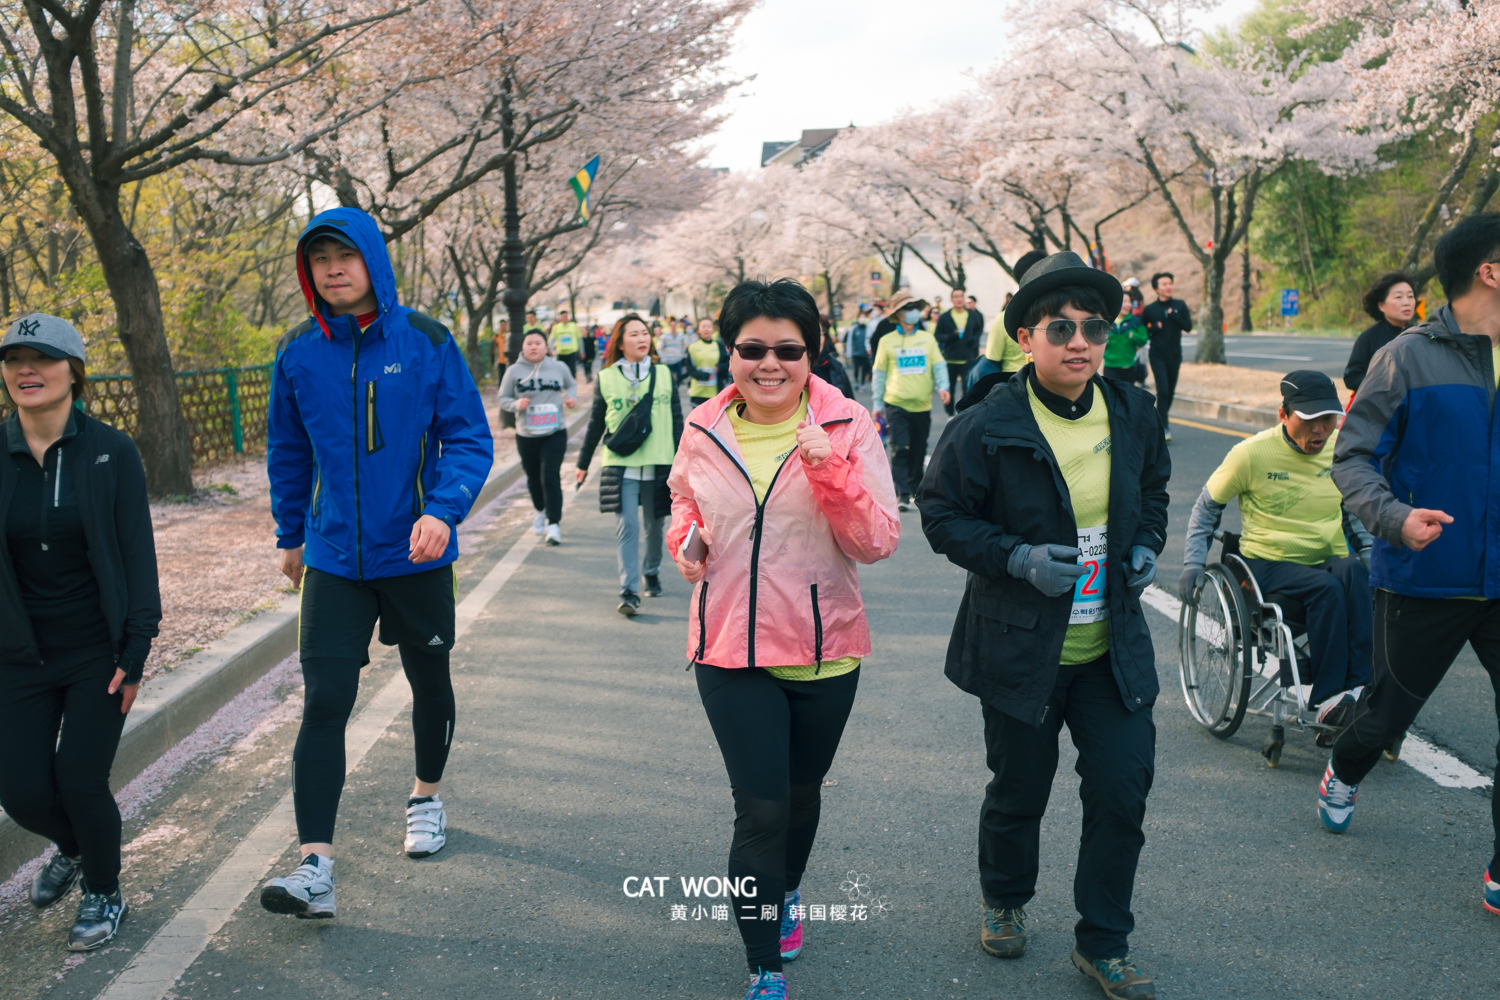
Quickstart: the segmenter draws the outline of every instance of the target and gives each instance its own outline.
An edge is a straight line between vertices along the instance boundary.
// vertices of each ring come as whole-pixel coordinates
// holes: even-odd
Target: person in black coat
[[[934,334],[949,370],[951,395],[945,409],[949,416],[953,415],[957,402],[967,385],[966,376],[970,367],[979,357],[979,343],[984,334],[983,317],[977,310],[972,311],[967,308],[967,297],[964,288],[954,288],[951,293],[952,309],[943,312],[936,320]]]
[[[1150,632],[1140,602],[1166,538],[1170,457],[1150,394],[1128,383],[1097,377],[1113,318],[1119,311],[1123,291],[1116,279],[1064,251],[1030,269],[1005,314],[1005,326],[1035,360],[949,421],[929,464],[917,501],[929,545],[968,573],[947,653],[946,674],[955,685],[981,699],[988,764],[993,773],[981,811],[979,865],[985,908],[980,945],[996,957],[1018,958],[1026,949],[1025,907],[1036,891],[1040,827],[1058,761],[1058,736],[1065,723],[1077,749],[1084,826],[1074,885],[1079,913],[1073,962],[1084,973],[1132,998],[1155,997],[1151,981],[1129,960],[1130,902],[1141,848],[1145,802],[1154,775],[1154,704],[1159,687]]]
[[[838,358],[831,320],[826,316],[820,316],[819,320],[822,328],[822,347],[818,358],[812,368],[812,373],[828,382],[836,388],[847,398],[855,399],[854,389],[844,367]]]
[[[1141,314],[1149,335],[1149,360],[1156,391],[1156,403],[1167,441],[1172,440],[1168,419],[1183,358],[1182,333],[1193,330],[1193,323],[1187,303],[1173,297],[1175,276],[1167,272],[1160,272],[1152,276],[1152,286],[1158,299],[1144,307]]]
[[[1363,310],[1377,322],[1362,332],[1355,342],[1343,376],[1344,383],[1351,392],[1357,392],[1373,356],[1409,326],[1415,312],[1416,302],[1413,279],[1403,271],[1393,271],[1381,276],[1362,297]]]
[[[84,340],[70,323],[57,317],[36,313],[14,322],[0,343],[6,398],[17,410],[4,422],[5,453],[0,459],[0,702],[0,805],[19,825],[56,843],[57,850],[33,880],[30,897],[36,908],[52,906],[81,881],[84,894],[67,941],[71,951],[93,950],[113,939],[128,909],[119,888],[121,816],[109,786],[109,772],[161,618],[155,550],[143,466],[132,439],[74,408],[86,389]]]

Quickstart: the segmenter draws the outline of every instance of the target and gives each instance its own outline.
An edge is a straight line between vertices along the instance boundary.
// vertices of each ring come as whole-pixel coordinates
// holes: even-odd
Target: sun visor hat
[[[11,348],[29,347],[48,357],[56,359],[75,358],[81,362],[86,362],[85,346],[81,334],[71,323],[58,317],[41,313],[33,313],[19,319],[10,325],[0,343],[0,356],[5,355]]]
[[[1284,410],[1306,420],[1332,414],[1341,415],[1345,412],[1332,380],[1324,373],[1312,370],[1298,370],[1286,375],[1280,382]]]
[[[1067,286],[1082,286],[1092,288],[1100,292],[1106,305],[1105,318],[1118,316],[1124,295],[1120,282],[1107,272],[1089,266],[1075,252],[1063,251],[1046,257],[1030,267],[1023,275],[1018,289],[1004,311],[1005,330],[1014,337],[1022,323],[1022,319],[1036,301],[1047,293]]]

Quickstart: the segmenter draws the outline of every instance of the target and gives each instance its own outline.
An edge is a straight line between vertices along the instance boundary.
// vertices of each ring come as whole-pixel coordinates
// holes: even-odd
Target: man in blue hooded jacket
[[[298,239],[297,273],[312,315],[285,335],[278,347],[269,411],[268,466],[282,572],[303,591],[299,643],[306,693],[303,721],[293,756],[294,803],[303,860],[290,875],[269,880],[260,897],[267,910],[313,918],[334,917],[332,834],[345,774],[344,736],[377,618],[382,644],[397,645],[412,689],[417,781],[407,804],[406,852],[413,858],[431,855],[445,844],[446,818],[438,792],[456,717],[448,660],[455,638],[456,527],[469,511],[493,463],[493,440],[477,389],[452,335],[438,321],[397,303],[393,272],[382,235],[371,217],[357,209],[339,208],[315,216]]]

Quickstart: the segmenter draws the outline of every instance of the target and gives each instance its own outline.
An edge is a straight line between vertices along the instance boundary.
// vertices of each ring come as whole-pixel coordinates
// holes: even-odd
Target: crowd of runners
[[[1315,722],[1331,754],[1318,791],[1318,819],[1335,834],[1350,827],[1360,782],[1399,741],[1466,642],[1500,688],[1500,430],[1500,426],[1500,214],[1466,217],[1436,244],[1435,269],[1448,303],[1414,326],[1415,281],[1397,272],[1377,280],[1365,303],[1377,324],[1357,340],[1345,380],[1356,393],[1347,415],[1330,379],[1314,371],[1284,377],[1278,425],[1235,446],[1208,482],[1177,485],[1198,498],[1187,525],[1169,526],[1169,413],[1191,315],[1167,272],[1125,283],[1068,252],[1027,254],[1015,267],[1019,286],[990,325],[964,288],[933,304],[902,290],[838,327],[797,281],[746,281],[730,290],[713,318],[622,316],[606,330],[559,311],[550,325],[501,330],[494,343],[499,412],[514,429],[539,536],[560,546],[568,420],[582,382],[595,388],[572,479],[581,488],[598,456],[599,510],[616,516],[621,615],[660,595],[663,559],[692,585],[684,650],[724,762],[734,806],[726,869],[751,978],[746,1000],[782,999],[807,933],[799,886],[817,842],[821,787],[838,749],[872,645],[857,569],[894,555],[905,527],[964,573],[944,672],[979,702],[990,782],[979,796],[977,945],[1002,960],[1026,954],[1028,905],[1037,890],[1041,828],[1066,726],[1077,749],[1083,808],[1072,963],[1114,1000],[1149,1000],[1157,987],[1130,953],[1131,903],[1154,770],[1159,662],[1140,603],[1171,530],[1187,537],[1179,599],[1201,601],[1223,510],[1237,499],[1243,526],[1237,552],[1264,587],[1305,604]],[[266,454],[282,572],[302,593],[299,645],[306,700],[291,765],[299,860],[261,889],[264,909],[305,918],[334,918],[337,811],[345,779],[345,733],[373,637],[397,648],[412,691],[415,756],[403,850],[415,860],[443,850],[448,822],[440,789],[458,718],[448,664],[455,639],[457,533],[492,469],[495,433],[460,347],[442,323],[400,304],[383,234],[363,211],[341,207],[313,217],[298,242],[296,263],[309,314],[277,346]],[[0,804],[15,821],[57,845],[32,885],[32,903],[47,908],[82,886],[68,948],[91,951],[112,940],[129,909],[120,888],[120,819],[108,773],[162,614],[143,467],[131,438],[84,414],[85,344],[66,319],[36,314],[12,323],[0,344],[9,417],[0,490]],[[1481,879],[1480,902],[1500,915],[1500,855]],[[934,406],[950,414],[928,461]]]

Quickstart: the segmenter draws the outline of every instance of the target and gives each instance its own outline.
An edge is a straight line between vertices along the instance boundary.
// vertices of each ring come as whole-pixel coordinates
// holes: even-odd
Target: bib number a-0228
[[[1106,588],[1107,572],[1107,525],[1077,529],[1077,547],[1080,551],[1079,564],[1085,568],[1085,573],[1077,579],[1069,620],[1069,625],[1088,624],[1106,621],[1109,616]]]

